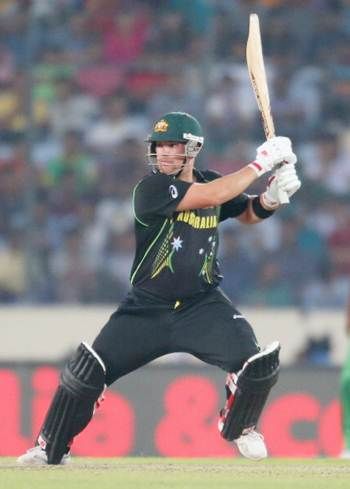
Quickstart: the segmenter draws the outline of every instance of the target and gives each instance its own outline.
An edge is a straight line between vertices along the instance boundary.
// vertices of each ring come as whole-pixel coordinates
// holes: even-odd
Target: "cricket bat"
[[[254,13],[249,16],[249,30],[246,48],[246,58],[249,75],[257,103],[262,117],[264,132],[267,139],[271,138],[275,136],[275,130],[274,123],[271,111],[269,94],[266,74],[263,56],[259,19],[258,15]],[[289,203],[288,195],[283,190],[279,190],[279,201],[284,204]]]

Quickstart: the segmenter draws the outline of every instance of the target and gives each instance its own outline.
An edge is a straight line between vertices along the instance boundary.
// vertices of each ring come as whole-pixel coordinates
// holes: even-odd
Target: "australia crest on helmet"
[[[167,131],[169,126],[168,122],[164,119],[160,119],[162,120],[157,121],[154,126],[154,132],[157,133],[163,133]]]

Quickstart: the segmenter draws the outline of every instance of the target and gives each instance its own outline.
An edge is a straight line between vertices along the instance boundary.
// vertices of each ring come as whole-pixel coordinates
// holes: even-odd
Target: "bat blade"
[[[248,71],[255,97],[262,117],[264,132],[267,139],[272,138],[275,134],[275,129],[271,111],[270,100],[263,54],[259,18],[257,14],[250,14],[249,21],[249,30],[246,48],[246,56]],[[287,194],[281,190],[279,192],[279,198],[281,203],[289,203],[289,199]]]
[[[246,55],[248,71],[253,89],[257,102],[260,111],[262,116],[265,133],[267,140],[275,135],[275,130],[274,123],[272,118],[265,66],[263,56],[261,36],[259,18],[257,14],[251,14],[249,20],[249,31],[246,49]]]

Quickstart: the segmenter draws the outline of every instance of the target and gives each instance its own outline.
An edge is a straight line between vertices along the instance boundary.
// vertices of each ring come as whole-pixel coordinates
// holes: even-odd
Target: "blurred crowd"
[[[273,112],[278,134],[287,135],[293,140],[304,185],[292,203],[263,224],[248,229],[236,221],[225,223],[221,235],[221,257],[224,276],[223,286],[236,304],[270,306],[335,307],[344,305],[349,286],[350,264],[350,0],[84,0],[1,0],[0,5],[0,302],[78,302],[87,303],[120,301],[128,286],[128,275],[133,257],[133,221],[131,200],[133,187],[147,171],[145,136],[151,131],[152,120],[167,111],[182,110],[195,115],[204,127],[205,145],[198,164],[226,173],[236,170],[255,156],[255,149],[264,139],[260,117],[248,78],[245,55],[249,13],[256,12],[260,15]],[[260,182],[251,192],[263,191],[265,182]]]

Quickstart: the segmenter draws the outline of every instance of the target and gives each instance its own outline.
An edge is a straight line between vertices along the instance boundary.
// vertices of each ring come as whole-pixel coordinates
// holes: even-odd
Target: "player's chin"
[[[159,172],[164,174],[169,175],[177,174],[181,169],[181,165],[164,164],[160,163],[159,165],[158,163],[158,170]]]

